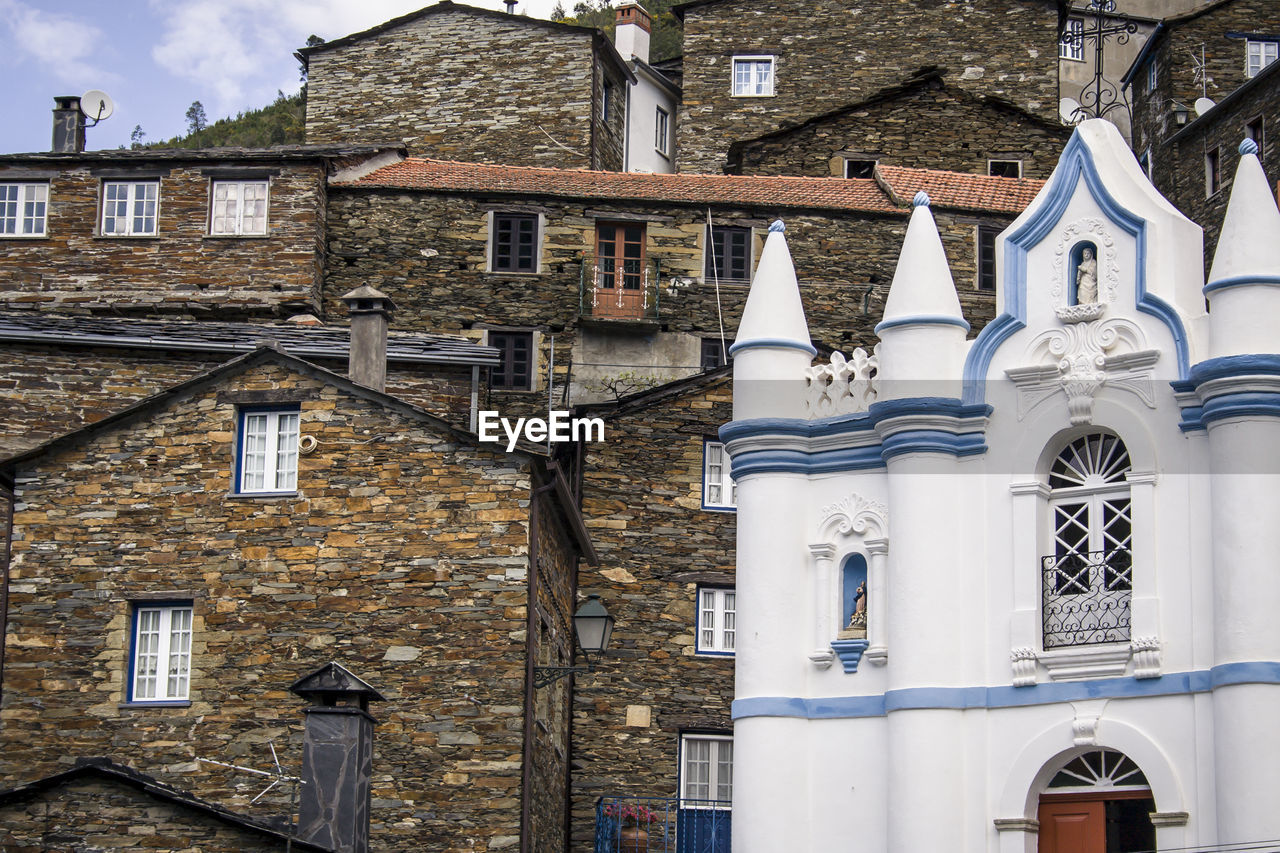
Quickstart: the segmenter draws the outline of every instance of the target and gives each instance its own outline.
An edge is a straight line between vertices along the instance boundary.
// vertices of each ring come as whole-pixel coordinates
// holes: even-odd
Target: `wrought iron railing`
[[[597,803],[594,853],[730,853],[731,821],[730,803],[726,801],[635,797],[603,797]]]
[[[660,265],[655,259],[643,260],[586,255],[582,262],[580,282],[580,313],[584,316],[607,319],[626,320],[659,320]]]
[[[1132,562],[1130,550],[1118,550],[1069,553],[1042,557],[1043,581],[1043,641],[1045,649],[1130,641],[1130,607],[1132,591]]]

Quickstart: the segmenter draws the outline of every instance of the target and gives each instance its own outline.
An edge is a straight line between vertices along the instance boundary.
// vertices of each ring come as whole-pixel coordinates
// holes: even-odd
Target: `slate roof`
[[[257,148],[239,147],[120,149],[74,152],[57,152],[47,151],[27,153],[0,154],[0,164],[64,163],[70,161],[104,162],[207,161],[263,162],[365,159],[383,152],[404,152],[401,142],[364,145],[314,144],[283,145]]]
[[[348,327],[311,326],[228,322],[128,319],[111,317],[68,316],[29,312],[0,311],[0,342],[47,343],[198,352],[233,355],[251,352],[264,345],[276,346],[298,357],[343,360],[349,357],[350,336]],[[430,364],[498,365],[501,359],[497,349],[450,336],[392,331],[388,333],[388,361],[393,363]]]
[[[888,214],[903,214],[916,190],[927,189],[936,205],[1000,213],[1019,213],[1043,185],[1042,181],[1002,178],[918,169],[883,169],[884,180],[843,178],[629,173],[473,164],[412,157],[376,170],[355,180],[335,183],[336,187],[509,194],[526,197],[533,195],[605,200],[728,205],[749,207],[819,209]]]

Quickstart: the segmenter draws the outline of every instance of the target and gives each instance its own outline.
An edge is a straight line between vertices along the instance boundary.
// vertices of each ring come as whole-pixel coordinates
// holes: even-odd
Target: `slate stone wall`
[[[535,23],[519,17],[456,10],[432,13],[354,42],[309,55],[306,138],[309,143],[360,141],[404,142],[413,154],[449,160],[574,168],[621,169],[621,112],[613,123],[614,139],[599,121],[593,149],[593,121],[597,121],[605,72],[620,77],[594,54],[592,30]]]
[[[872,159],[884,165],[938,169],[986,176],[990,159],[1022,161],[1022,178],[1047,178],[1056,164],[1058,155],[1070,137],[1070,129],[970,95],[956,86],[935,81],[881,101],[762,138],[734,145],[730,153],[730,171],[736,174],[799,175],[844,177],[844,151],[850,159]]]
[[[703,441],[732,418],[731,378],[723,376],[654,406],[608,417],[605,442],[586,445],[584,513],[602,562],[598,569],[583,568],[579,580],[584,592],[600,592],[617,619],[612,648],[595,674],[579,679],[574,700],[573,851],[592,850],[595,801],[602,796],[676,797],[678,748],[683,730],[731,732],[730,702],[733,696],[733,658],[695,655],[696,596],[698,583],[733,586],[736,536],[735,513],[702,510]]]
[[[284,316],[317,310],[320,291],[325,210],[324,167],[289,163],[262,167],[279,171],[269,185],[268,237],[209,237],[210,178],[205,169],[217,164],[182,165],[167,162],[160,171],[150,167],[112,171],[113,179],[123,174],[152,177],[160,173],[158,237],[98,237],[102,178],[88,165],[59,171],[50,180],[47,238],[0,238],[0,305],[70,312],[205,318],[215,311],[220,319]],[[0,168],[0,180],[32,172]]]
[[[229,385],[200,392],[138,423],[41,458],[17,474],[18,504],[15,519],[0,771],[7,782],[28,781],[65,768],[78,755],[108,755],[212,801],[251,814],[277,814],[289,795],[275,792],[252,807],[248,801],[263,788],[260,779],[196,762],[201,756],[252,766],[268,766],[273,741],[286,767],[299,768],[303,703],[287,691],[294,678],[334,659],[377,687],[388,699],[375,705],[372,849],[482,850],[504,848],[519,831],[531,476],[521,458],[466,444],[420,422],[269,362],[253,368]],[[236,404],[267,397],[301,402],[301,433],[318,439],[317,451],[301,457],[297,497],[253,498],[230,496]],[[126,705],[132,605],[156,597],[194,601],[191,703],[173,708]]]
[[[869,0],[854,8],[827,0],[744,0],[733,3],[711,3],[685,9],[683,44],[683,98],[677,122],[680,172],[720,172],[731,142],[757,136],[866,99],[878,90],[899,84],[923,66],[941,65],[972,92],[1000,97],[1050,120],[1057,114],[1057,12],[1056,3],[1018,0],[943,2],[936,0]],[[733,56],[768,55],[775,57],[775,94],[771,97],[733,97],[731,86]]]
[[[258,853],[285,850],[285,842],[219,821],[212,817],[154,798],[126,785],[93,778],[80,778],[48,790],[38,791],[0,805],[0,848],[13,853],[39,853],[50,850],[151,850],[169,853]]]
[[[232,358],[229,354],[202,354],[92,347],[0,345],[0,458],[23,451],[121,410],[145,398],[197,376]],[[387,392],[422,407],[464,428],[469,424],[471,368],[438,365],[412,368],[392,366],[387,377]],[[322,361],[322,365],[342,375],[347,365]]]

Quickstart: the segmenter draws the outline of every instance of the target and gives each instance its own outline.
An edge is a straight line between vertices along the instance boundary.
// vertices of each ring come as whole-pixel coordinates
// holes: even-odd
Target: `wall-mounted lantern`
[[[596,659],[605,652],[610,640],[615,620],[607,611],[598,594],[591,594],[574,615],[574,629],[578,644],[586,661],[587,666],[536,666],[534,670],[534,687],[540,688],[572,673],[594,672]]]

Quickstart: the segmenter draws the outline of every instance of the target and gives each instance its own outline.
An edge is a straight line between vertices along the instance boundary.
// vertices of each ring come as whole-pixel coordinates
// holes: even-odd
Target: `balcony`
[[[1042,557],[1043,581],[1043,643],[1045,649],[1130,641],[1130,606],[1132,591],[1132,556],[1128,548],[1108,551],[1076,552]]]
[[[588,256],[582,260],[580,284],[580,316],[607,321],[657,322],[659,318],[659,263],[655,260]]]
[[[724,801],[667,798],[605,797],[597,802],[594,853],[730,853],[731,821],[730,802]]]

